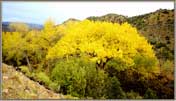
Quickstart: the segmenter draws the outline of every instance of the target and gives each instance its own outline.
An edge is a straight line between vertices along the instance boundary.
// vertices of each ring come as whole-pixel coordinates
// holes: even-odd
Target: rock
[[[8,76],[3,76],[3,80],[7,80],[8,78]]]
[[[3,89],[3,91],[2,92],[7,94],[8,93],[8,89]]]

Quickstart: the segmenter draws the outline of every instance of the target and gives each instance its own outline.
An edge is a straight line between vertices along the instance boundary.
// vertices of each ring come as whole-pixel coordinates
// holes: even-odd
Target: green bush
[[[31,74],[28,67],[26,66],[22,66],[18,67],[20,68],[22,72],[28,76],[32,75]]]
[[[139,93],[135,92],[132,90],[131,91],[126,93],[126,98],[129,99],[142,99],[142,96],[139,95]]]
[[[48,86],[51,82],[49,77],[43,72],[38,72],[40,73],[36,73],[36,77],[37,81],[41,82],[42,83],[43,83]]]
[[[65,59],[61,60],[59,60],[59,61],[56,65],[55,67],[52,71],[51,75],[51,79],[55,82],[60,86],[60,92],[66,94],[70,94],[76,96],[84,96],[85,91],[84,90],[86,86],[85,74],[85,70],[83,69],[86,67],[81,66],[81,61],[78,59],[63,60]]]
[[[149,88],[148,88],[145,93],[144,95],[144,99],[157,99],[158,98],[156,92]]]
[[[109,99],[121,99],[126,97],[125,94],[120,85],[120,83],[118,79],[119,78],[114,77],[110,77],[108,81],[107,80],[108,84],[107,95]]]
[[[174,62],[169,60],[168,60],[164,61],[164,62],[161,68],[163,73],[168,74],[173,74],[174,70]]]
[[[118,71],[122,71],[129,67],[129,66],[125,64],[126,63],[118,58],[115,58],[110,60],[106,63],[105,67],[106,69],[111,68],[113,68],[117,70]]]
[[[82,98],[82,97],[86,97],[101,98],[105,93],[104,94],[105,83],[106,83],[105,79],[107,76],[104,72],[103,70],[97,70],[96,68],[96,64],[89,61],[83,58],[70,58],[68,61],[67,59],[59,60],[59,61],[56,65],[51,74],[51,79],[55,82],[60,86],[60,92],[64,94],[71,94],[72,96],[76,96]]]
[[[96,67],[95,66],[91,66],[87,68],[86,69],[86,97],[93,97],[95,99],[101,99],[105,97],[106,97],[107,93],[106,95],[106,91],[107,87],[106,89],[107,84],[108,76],[105,72],[105,71],[100,69],[96,69]]]
[[[144,57],[146,56],[140,55],[136,55],[134,58],[134,63],[135,63],[134,67],[139,71],[142,73],[147,74],[145,73],[151,72],[155,73],[156,71],[156,73],[160,71],[159,70],[157,66],[158,62],[158,60],[154,58]]]
[[[49,85],[49,88],[54,91],[58,92],[59,91],[59,87],[57,83],[53,82],[52,81]]]

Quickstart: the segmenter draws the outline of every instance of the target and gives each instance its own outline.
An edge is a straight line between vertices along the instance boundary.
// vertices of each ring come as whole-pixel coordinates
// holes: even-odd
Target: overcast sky
[[[143,14],[155,11],[161,8],[164,9],[174,9],[174,2],[170,1],[166,2],[167,1],[149,2],[145,2],[143,1],[139,2],[135,1],[129,2],[116,1],[112,2],[93,2],[89,1],[85,2],[74,2],[69,1],[65,2],[63,1],[53,2],[55,1],[49,2],[33,2],[35,1],[28,2],[20,1],[16,2],[8,1],[2,1],[2,21],[15,21],[26,22],[30,23],[43,24],[46,19],[51,18],[58,24],[70,18],[74,18],[82,20],[90,16],[99,16],[104,15],[110,13],[114,13],[124,15],[129,17]]]

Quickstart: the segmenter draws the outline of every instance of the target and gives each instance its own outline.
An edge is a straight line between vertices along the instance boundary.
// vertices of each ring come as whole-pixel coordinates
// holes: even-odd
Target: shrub
[[[100,69],[96,69],[95,64],[94,66],[90,66],[87,68],[86,69],[86,81],[85,96],[88,97],[93,97],[95,99],[103,99],[105,98],[107,94],[106,93],[108,76],[105,72],[105,71]]]
[[[156,92],[149,88],[148,88],[145,93],[144,95],[144,99],[157,99],[158,98]]]
[[[137,71],[145,75],[146,74],[151,72],[156,73],[160,72],[159,71],[159,68],[156,68],[156,67],[158,63],[156,61],[158,60],[156,58],[152,58],[141,55],[136,55],[134,58],[134,63],[135,63],[134,67],[135,67]]]
[[[168,74],[172,74],[173,76],[174,68],[174,62],[169,60],[168,60],[164,61],[164,62],[161,68],[163,73]]]
[[[26,66],[22,66],[18,67],[20,68],[22,72],[28,76],[32,75],[31,74],[28,67]]]
[[[5,32],[7,33],[3,33],[2,48],[2,53],[3,51],[2,55],[4,58],[4,60],[3,61],[7,63],[11,63],[12,61],[14,62],[11,64],[15,65],[19,65],[17,66],[21,65],[21,62],[20,61],[25,59],[25,51],[26,47],[24,46],[27,46],[24,38],[22,38],[22,33],[18,32]]]
[[[64,93],[65,94],[70,94],[76,96],[84,96],[85,91],[84,90],[86,85],[85,76],[85,72],[84,67],[80,65],[81,63],[82,62],[78,59],[72,59],[71,61],[71,59],[67,61],[65,60],[61,60],[57,63],[55,67],[52,71],[51,75],[51,79],[55,82],[60,86],[60,92]]]
[[[103,92],[105,85],[106,82],[105,79],[107,76],[104,72],[103,70],[97,70],[96,68],[96,64],[89,61],[85,59],[81,58],[73,58],[73,57],[68,60],[66,59],[60,60],[52,71],[51,75],[51,79],[55,82],[60,86],[60,92],[66,94],[71,94],[72,96],[83,97],[89,97],[99,98],[103,96],[104,92]]]
[[[107,91],[107,95],[109,99],[121,99],[126,97],[125,94],[120,85],[120,83],[116,77],[110,77],[108,81],[107,80],[108,84],[107,87],[108,85]]]
[[[52,90],[58,92],[60,89],[57,83],[53,82],[52,82],[47,86]]]
[[[48,86],[51,82],[49,77],[43,72],[38,72],[40,73],[36,73],[36,77],[37,81],[41,82],[42,83],[43,83]]]
[[[142,99],[142,96],[139,95],[139,93],[135,92],[132,90],[131,91],[126,93],[126,98],[129,99]]]

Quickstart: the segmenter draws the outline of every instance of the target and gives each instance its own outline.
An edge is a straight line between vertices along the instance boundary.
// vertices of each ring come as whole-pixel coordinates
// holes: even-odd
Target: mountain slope
[[[165,59],[173,60],[174,56],[174,10],[158,9],[160,10],[158,10],[154,12],[142,15],[129,18],[128,17],[128,22],[137,28],[141,34],[145,36],[152,45],[153,43],[154,48],[156,52],[157,57],[160,59],[163,58],[161,59],[167,60]]]
[[[2,64],[2,98],[5,99],[37,99],[74,99],[74,97],[68,96],[67,96],[60,94],[55,93],[52,91],[47,89],[43,86],[38,83],[31,80],[22,73],[18,71],[15,70],[14,67],[6,65],[7,64]]]

